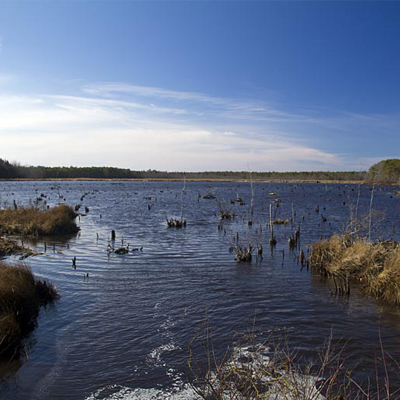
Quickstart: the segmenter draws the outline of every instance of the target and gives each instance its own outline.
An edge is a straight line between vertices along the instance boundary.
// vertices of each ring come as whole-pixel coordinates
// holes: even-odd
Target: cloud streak
[[[206,110],[208,114],[212,114],[213,110],[220,115],[236,119],[239,118],[243,120],[273,121],[278,122],[286,121],[299,122],[315,122],[316,120],[307,116],[291,113],[284,112],[268,105],[262,102],[257,102],[253,100],[241,100],[207,95],[203,93],[178,91],[146,86],[141,86],[119,83],[101,83],[84,86],[83,91],[90,95],[107,98],[124,95],[134,96],[142,98],[149,98],[165,100],[169,100],[178,103],[183,103],[187,105],[201,105],[201,108]]]
[[[349,115],[334,119],[284,112],[255,101],[241,101],[191,92],[176,91],[159,88],[107,83],[84,86],[80,94],[0,95],[0,135],[2,151],[1,157],[29,164],[96,166],[108,165],[138,169],[183,170],[190,171],[213,170],[244,170],[248,167],[258,171],[317,170],[348,169],[355,160],[343,153],[326,151],[313,144],[306,136],[299,135],[295,130],[310,130],[328,125],[343,128],[357,120],[371,124],[371,118],[379,119],[374,124],[380,124],[383,118],[354,115]]]

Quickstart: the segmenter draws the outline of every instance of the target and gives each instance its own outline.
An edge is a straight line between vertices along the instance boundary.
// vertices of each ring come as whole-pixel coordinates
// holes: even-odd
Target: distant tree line
[[[190,172],[171,172],[152,170],[140,171],[136,171],[128,169],[109,167],[57,167],[35,166],[24,166],[1,159],[0,160],[0,179],[101,179],[181,179],[185,176],[186,179],[200,179],[205,180],[209,179],[234,180],[250,179],[259,180],[310,180],[315,181],[319,180],[334,181],[360,181],[389,183],[391,182],[395,183],[400,181],[400,160],[396,159],[383,161],[372,166],[368,172],[358,171],[331,172],[321,171],[299,172],[276,172],[220,171]]]
[[[0,158],[0,178],[6,179],[9,178],[17,178],[18,176],[17,170],[16,166],[12,164],[7,161]]]

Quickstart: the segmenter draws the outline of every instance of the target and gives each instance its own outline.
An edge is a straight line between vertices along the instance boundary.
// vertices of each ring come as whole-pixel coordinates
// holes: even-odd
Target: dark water
[[[173,392],[186,399],[183,374],[188,356],[188,344],[208,311],[217,353],[231,343],[236,332],[255,331],[260,338],[271,329],[284,329],[293,346],[305,357],[314,357],[332,332],[335,344],[347,342],[344,353],[358,378],[374,376],[374,352],[378,342],[379,325],[385,349],[396,359],[400,359],[400,310],[385,306],[358,293],[355,287],[349,300],[332,297],[328,285],[301,268],[288,250],[287,240],[293,226],[274,226],[278,244],[273,255],[269,251],[267,222],[269,218],[269,204],[277,198],[282,199],[279,208],[273,203],[274,218],[291,218],[293,203],[296,225],[301,224],[301,242],[304,247],[321,237],[343,230],[357,202],[358,186],[340,184],[281,184],[255,183],[254,226],[247,226],[251,191],[249,183],[187,183],[184,198],[184,215],[188,226],[183,229],[167,229],[165,217],[180,217],[182,183],[162,182],[141,183],[125,182],[0,182],[1,204],[27,204],[44,192],[50,205],[62,202],[73,205],[80,203],[90,208],[88,215],[80,218],[81,233],[67,242],[49,238],[46,253],[26,260],[36,275],[48,279],[56,285],[62,297],[54,307],[41,312],[38,327],[28,340],[27,358],[20,368],[0,384],[0,399],[109,399],[152,398]],[[385,221],[376,215],[373,236],[400,239],[400,198],[394,194],[398,188],[375,186],[373,209],[385,213]],[[229,250],[238,231],[242,244],[263,242],[264,257],[249,264],[237,264]],[[198,197],[212,192],[224,205],[239,195],[247,204],[230,206],[238,215],[233,221],[225,221],[219,231],[218,202]],[[108,255],[107,248],[112,228],[117,232],[116,243],[129,242],[131,248],[143,246],[143,250],[125,255]],[[368,213],[372,188],[363,185],[360,190],[359,215]],[[40,252],[45,248],[42,240],[35,245]],[[73,269],[71,259],[77,257],[77,270]],[[320,214],[315,213],[316,205],[320,205]],[[328,219],[322,223],[321,213]]]

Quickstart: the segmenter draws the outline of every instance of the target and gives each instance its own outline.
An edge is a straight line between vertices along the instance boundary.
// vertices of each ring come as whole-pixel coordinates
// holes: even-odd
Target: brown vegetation
[[[340,236],[336,235],[328,240],[324,240],[314,244],[310,259],[310,264],[313,270],[319,274],[328,277],[332,277],[337,282],[341,282],[340,285],[345,291],[349,292],[349,281],[353,280],[361,283],[366,292],[379,299],[382,299],[392,304],[400,305],[400,245],[392,241],[378,242],[372,243],[364,239],[360,238],[353,240],[347,235]]]
[[[77,215],[72,208],[66,205],[60,205],[50,209],[41,209],[33,207],[25,208],[26,207],[9,208],[0,211],[0,233],[9,235],[40,236],[71,234],[76,233],[79,229],[75,223],[75,219]]]
[[[236,214],[229,211],[220,211],[220,219],[222,220],[227,219],[231,219],[235,217],[236,215]]]
[[[174,219],[167,219],[167,226],[170,228],[181,228],[186,227],[186,220],[180,219],[182,220]]]
[[[14,265],[10,265],[0,262],[0,358],[12,358],[18,355],[22,347],[22,341],[27,334],[32,331],[35,326],[40,306],[48,304],[58,298],[57,292],[53,286],[44,281],[35,280],[34,276],[29,268],[22,264]]]
[[[232,212],[230,206],[228,205],[224,205],[220,200],[216,199],[218,205],[220,217],[221,221],[222,220],[228,219],[227,220],[234,218],[236,215],[236,214]]]
[[[239,245],[236,246],[236,261],[241,262],[251,262],[253,249],[253,248],[251,244],[247,247],[242,247]]]
[[[39,253],[32,249],[23,246],[19,244],[14,240],[4,237],[0,237],[0,258],[4,258],[13,255],[20,255],[20,260],[25,259],[30,256],[38,255]]]
[[[23,253],[23,247],[19,245],[14,241],[4,237],[0,237],[0,257],[4,257],[9,256],[13,254],[19,253]]]
[[[277,219],[273,221],[272,220],[272,224],[276,225],[280,225],[284,224],[285,226],[289,224],[289,220],[287,219],[285,220],[281,219]]]

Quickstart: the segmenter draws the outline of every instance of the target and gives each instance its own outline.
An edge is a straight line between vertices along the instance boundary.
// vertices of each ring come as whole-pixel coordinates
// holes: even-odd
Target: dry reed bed
[[[20,207],[16,209],[8,208],[0,211],[0,234],[31,236],[44,236],[70,234],[76,233],[79,229],[75,223],[75,219],[77,215],[71,207],[66,205],[60,205],[53,208],[44,210],[32,207],[28,208]]]
[[[310,257],[310,264],[313,271],[323,276],[329,277],[347,283],[351,280],[360,282],[367,293],[385,301],[391,304],[400,305],[400,244],[393,241],[377,242],[372,243],[364,239],[360,238],[353,240],[348,236],[344,235],[342,236],[334,235],[331,239],[318,242],[313,245],[313,249]]]
[[[4,257],[9,256],[13,254],[20,253],[24,253],[24,248],[16,243],[15,241],[9,239],[4,237],[0,237],[0,257]]]
[[[22,348],[22,342],[26,335],[34,329],[40,306],[53,302],[58,296],[54,286],[45,281],[35,280],[31,271],[25,264],[10,265],[0,262],[0,358],[7,359],[17,356]]]

